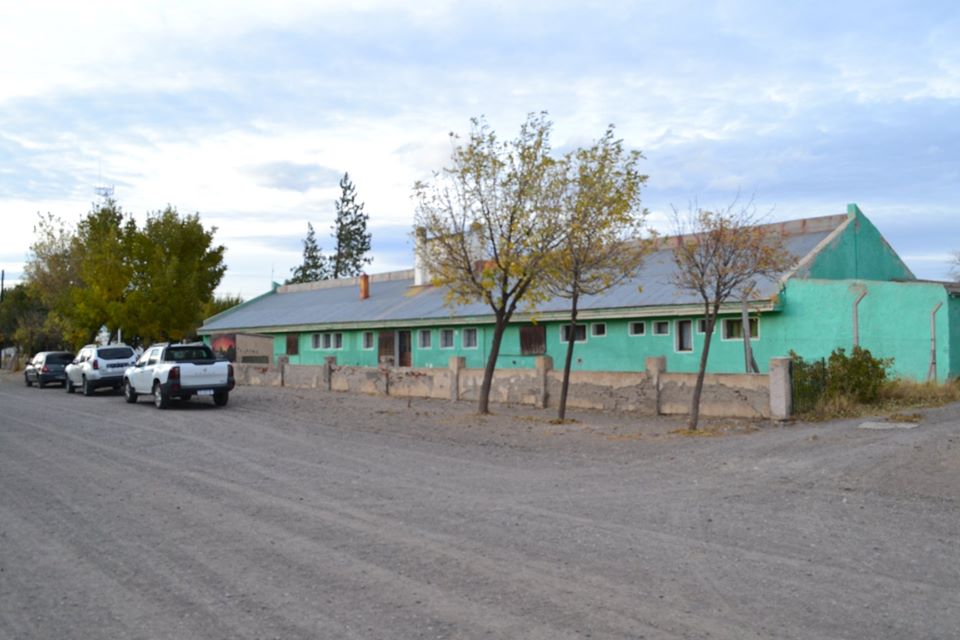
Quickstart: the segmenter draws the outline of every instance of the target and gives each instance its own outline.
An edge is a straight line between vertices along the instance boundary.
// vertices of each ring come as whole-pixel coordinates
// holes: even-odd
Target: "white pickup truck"
[[[172,399],[186,400],[195,395],[211,397],[217,406],[227,405],[230,390],[235,387],[234,370],[229,362],[217,360],[209,347],[202,343],[182,344],[171,344],[164,343],[150,346],[135,363],[124,371],[123,390],[127,403],[135,403],[139,395],[152,394],[157,409],[166,409]]]

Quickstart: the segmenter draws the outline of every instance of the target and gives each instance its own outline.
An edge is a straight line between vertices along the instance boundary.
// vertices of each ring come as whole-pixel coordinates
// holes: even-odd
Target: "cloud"
[[[302,193],[314,188],[325,188],[337,186],[342,175],[340,171],[319,165],[284,161],[278,161],[249,168],[249,173],[258,179],[259,183],[263,186],[271,188],[296,191]]]

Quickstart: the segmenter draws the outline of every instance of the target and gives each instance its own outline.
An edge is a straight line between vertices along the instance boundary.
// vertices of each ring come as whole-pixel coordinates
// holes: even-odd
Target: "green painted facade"
[[[796,276],[805,278],[835,280],[845,279],[880,280],[915,280],[912,272],[889,245],[869,219],[865,216],[855,204],[849,204],[848,209],[848,223],[816,256],[809,266],[799,269]]]
[[[943,284],[915,282],[908,283],[856,280],[833,280],[791,279],[786,286],[782,311],[765,318],[762,346],[758,351],[766,360],[771,356],[782,355],[792,350],[806,359],[826,358],[835,348],[844,348],[849,353],[854,344],[854,303],[862,293],[866,293],[857,307],[860,345],[877,357],[894,358],[892,375],[920,380],[926,379],[931,357],[930,315],[938,304],[942,305],[935,315],[937,342],[937,379],[942,380],[960,375],[960,364],[955,357],[957,339],[951,340],[951,327],[955,337],[959,327],[956,315],[951,319],[950,309],[957,309],[957,299],[951,299]]]
[[[920,380],[926,379],[931,361],[931,313],[936,329],[936,373],[939,380],[960,376],[960,289],[939,283],[917,281],[911,272],[856,205],[849,205],[846,219],[786,277],[774,302],[756,303],[765,311],[750,316],[757,319],[757,335],[750,341],[759,370],[766,371],[771,358],[787,356],[791,350],[809,360],[827,357],[836,348],[852,349],[854,342],[854,303],[863,295],[856,309],[860,344],[878,357],[894,359],[893,375]],[[291,364],[322,365],[326,356],[335,356],[339,365],[377,366],[379,358],[378,342],[381,331],[393,334],[398,345],[400,332],[409,332],[410,360],[413,367],[448,367],[451,356],[464,357],[467,368],[483,368],[493,337],[492,318],[460,318],[385,328],[364,327],[362,322],[296,333],[297,353],[287,353],[287,334],[278,326],[274,334],[274,356],[287,356]],[[584,312],[585,340],[576,344],[572,369],[594,371],[643,371],[646,357],[665,356],[668,372],[696,372],[706,337],[699,330],[697,306],[659,308],[668,315],[649,317],[652,309],[622,308]],[[739,314],[722,316],[712,339],[708,372],[744,372],[743,338],[725,336],[724,322],[740,320]],[[522,354],[520,328],[531,323],[518,321],[507,328],[501,346],[497,368],[534,368],[537,354]],[[545,329],[545,355],[552,357],[555,369],[563,367],[567,344],[562,340],[563,314],[553,314],[539,324]],[[682,349],[678,339],[680,324],[690,322],[690,349]],[[442,347],[444,332],[452,334],[452,344]],[[475,346],[466,346],[465,336],[475,334]],[[654,327],[665,322],[666,332],[660,336]],[[371,334],[370,348],[364,348],[366,332]],[[429,334],[428,345],[420,337],[421,330]],[[632,331],[636,323],[643,323],[643,332]]]

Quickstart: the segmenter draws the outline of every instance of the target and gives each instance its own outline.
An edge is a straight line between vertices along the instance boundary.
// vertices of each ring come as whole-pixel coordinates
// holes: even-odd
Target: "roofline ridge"
[[[277,293],[282,294],[327,289],[355,286],[359,286],[360,276],[353,276],[344,278],[321,280],[303,283],[289,284],[282,285],[277,288]],[[370,283],[414,279],[414,269],[406,269],[368,275]]]

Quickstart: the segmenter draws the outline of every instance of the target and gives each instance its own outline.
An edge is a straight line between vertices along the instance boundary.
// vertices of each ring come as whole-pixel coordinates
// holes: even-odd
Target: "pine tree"
[[[355,187],[349,178],[346,172],[340,182],[342,193],[335,206],[337,214],[335,224],[332,230],[336,244],[335,253],[331,260],[331,278],[360,275],[365,265],[372,263],[372,258],[366,256],[371,247],[371,235],[367,231],[368,215],[363,212],[364,203],[357,203]]]
[[[308,234],[304,240],[303,263],[292,270],[292,277],[286,281],[286,284],[295,284],[327,279],[330,277],[329,263],[327,258],[321,254],[321,250],[316,241],[314,227],[308,222]]]

